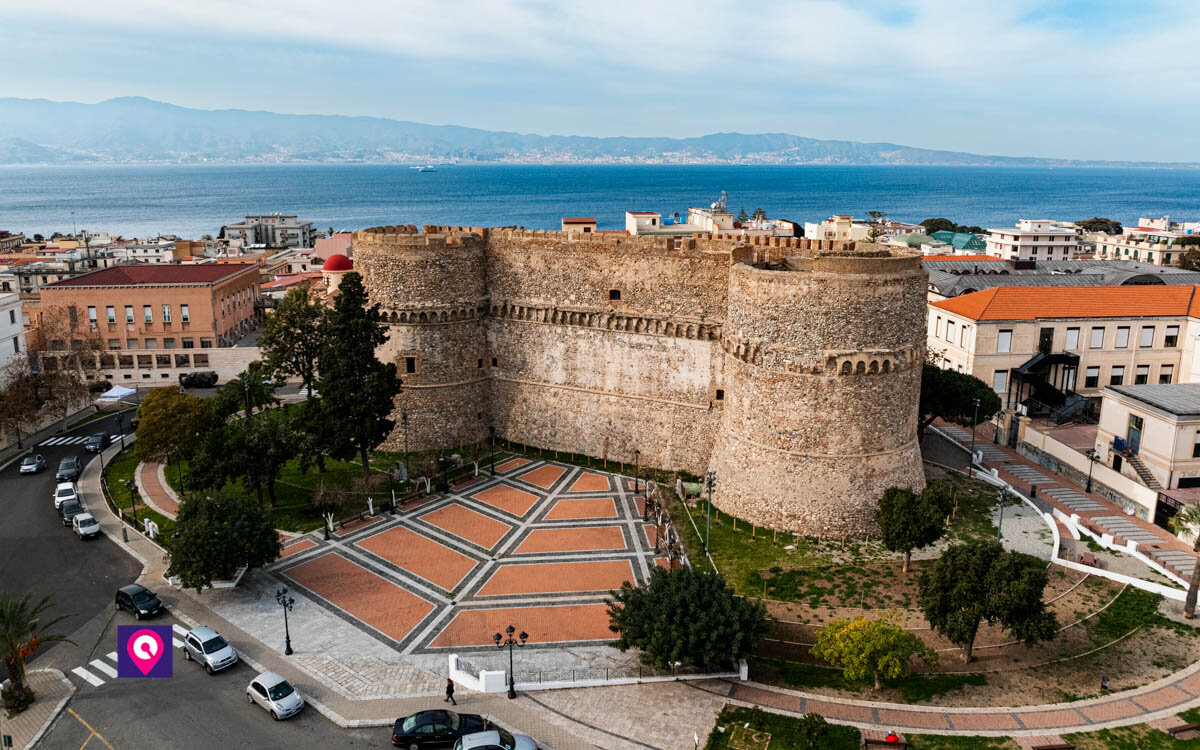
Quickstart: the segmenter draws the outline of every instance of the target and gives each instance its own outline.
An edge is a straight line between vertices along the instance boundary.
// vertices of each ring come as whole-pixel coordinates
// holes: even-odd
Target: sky
[[[0,27],[7,31],[0,53],[0,96],[91,102],[119,96],[143,96],[189,107],[261,109],[278,112],[364,115],[539,134],[685,137],[717,132],[786,132],[810,137],[873,141],[1010,156],[1200,162],[1200,2],[1179,0],[1033,2],[1029,0],[741,0],[613,0],[574,2],[475,0],[0,0]]]

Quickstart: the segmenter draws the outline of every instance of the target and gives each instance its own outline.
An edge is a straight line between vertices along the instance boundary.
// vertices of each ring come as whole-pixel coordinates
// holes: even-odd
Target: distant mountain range
[[[1125,162],[991,156],[882,143],[814,139],[782,133],[718,133],[694,138],[546,136],[427,124],[372,117],[279,114],[265,111],[191,109],[139,97],[122,97],[94,104],[0,97],[0,164],[127,163],[441,163],[602,163],[875,165],[1198,168],[1192,163]]]

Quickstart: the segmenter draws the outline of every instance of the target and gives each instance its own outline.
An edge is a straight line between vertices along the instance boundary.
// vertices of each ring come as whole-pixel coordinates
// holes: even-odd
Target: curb
[[[61,670],[53,668],[44,668],[36,670],[28,670],[32,672],[43,672],[55,674],[61,681],[67,685],[68,692],[53,709],[49,717],[25,748],[34,748],[60,715],[66,705],[73,696],[77,689],[70,681]]]

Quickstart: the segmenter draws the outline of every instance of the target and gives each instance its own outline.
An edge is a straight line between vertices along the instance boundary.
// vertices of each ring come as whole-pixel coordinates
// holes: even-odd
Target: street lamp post
[[[125,485],[131,496],[131,508],[135,529],[138,523],[137,510],[137,501],[139,496],[139,492],[136,484],[134,480],[125,480]]]
[[[1004,510],[1007,501],[1008,487],[1003,485],[1001,488],[999,520],[998,525],[997,538],[998,540],[1002,538],[1002,529]]]
[[[117,418],[120,436],[122,450],[126,449],[125,448],[124,433],[124,412],[122,412],[117,414]]]
[[[285,655],[292,655],[294,652],[290,640],[290,631],[288,621],[288,612],[294,607],[295,601],[294,597],[289,596],[287,588],[285,587],[278,590],[275,595],[276,600],[281,606],[284,612],[285,626]]]
[[[662,506],[660,501],[655,500],[655,510],[654,508],[656,525],[655,544],[654,551],[656,554],[660,553],[660,541],[662,525]]]
[[[408,432],[408,427],[409,423],[407,410],[406,408],[402,408],[401,418],[404,436],[405,473],[406,479],[409,475],[409,455]]]
[[[707,492],[706,515],[706,524],[705,553],[710,555],[711,522],[712,500],[712,493],[716,483],[716,472],[709,470],[705,476],[705,484]]]
[[[325,541],[330,541],[329,522],[326,514],[325,495],[325,490],[323,486],[319,491],[319,505],[322,518],[323,537]]]
[[[489,431],[491,447],[490,454],[491,474],[495,476],[495,429],[494,425],[489,425]]]
[[[973,399],[974,407],[974,416],[972,425],[971,444],[971,455],[969,460],[968,473],[969,478],[973,476],[973,466],[975,450],[976,431],[978,420],[978,412],[980,404],[980,398]]]
[[[635,449],[634,453],[635,455],[635,495],[640,494],[640,450]]]
[[[508,647],[510,659],[509,682],[507,697],[512,700],[516,697],[515,686],[515,676],[513,670],[513,646],[524,647],[528,638],[528,634],[523,631],[517,636],[517,639],[514,638],[515,627],[510,625],[505,630],[506,638],[500,633],[493,634],[493,640],[498,648]]]
[[[1090,448],[1085,454],[1089,460],[1089,468],[1086,486],[1086,492],[1090,494],[1093,490],[1092,471],[1095,463],[1099,462],[1099,454],[1094,448]]]

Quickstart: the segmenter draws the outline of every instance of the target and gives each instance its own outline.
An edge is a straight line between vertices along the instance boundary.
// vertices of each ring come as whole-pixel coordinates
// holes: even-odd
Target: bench
[[[1085,565],[1098,568],[1103,568],[1102,564],[1098,561],[1093,553],[1089,551],[1086,551],[1079,555],[1078,562]]]
[[[451,483],[451,488],[457,490],[482,481],[482,477],[480,477],[467,474],[469,475],[462,475],[454,479]]]
[[[420,499],[424,494],[419,490],[412,490],[398,497],[398,503],[402,506],[410,501]]]
[[[1173,738],[1177,738],[1177,735],[1191,732],[1200,731],[1200,723],[1190,723],[1167,728],[1166,733]]]
[[[870,738],[863,738],[863,748],[908,748],[907,742],[902,740],[893,742],[889,742],[884,739]]]
[[[1052,744],[1035,745],[1031,746],[1031,750],[1075,750],[1075,745],[1067,743],[1058,743]]]

